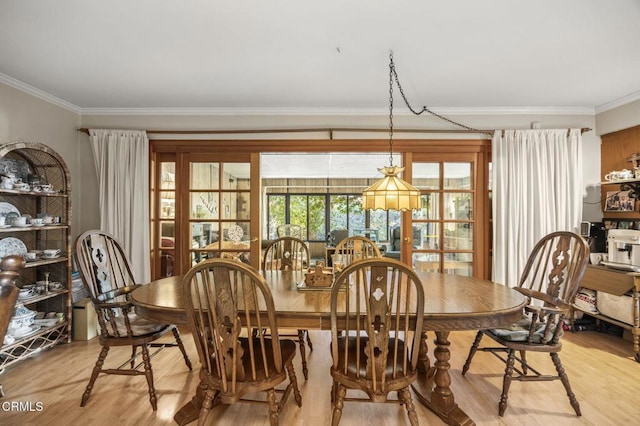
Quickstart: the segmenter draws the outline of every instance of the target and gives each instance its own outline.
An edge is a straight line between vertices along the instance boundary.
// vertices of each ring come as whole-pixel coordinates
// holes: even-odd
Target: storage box
[[[73,340],[89,340],[97,336],[98,328],[97,315],[90,299],[88,298],[84,298],[73,305]]]
[[[633,309],[634,309],[632,296],[628,295],[617,296],[600,291],[597,291],[597,310],[603,315],[613,318],[626,324],[633,325]]]

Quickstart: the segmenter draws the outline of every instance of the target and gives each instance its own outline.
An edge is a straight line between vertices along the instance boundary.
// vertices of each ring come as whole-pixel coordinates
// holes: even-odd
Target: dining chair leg
[[[104,361],[108,354],[110,348],[107,346],[103,346],[95,365],[90,379],[88,384],[83,394],[81,401],[81,407],[84,407],[89,397],[95,382],[100,372],[101,372]]]
[[[467,372],[469,370],[472,359],[477,351],[478,348],[483,335],[482,331],[478,331],[476,335],[473,343],[470,349],[469,353],[462,370],[462,375],[464,376]]]
[[[179,348],[182,353],[184,359],[187,366],[190,371],[192,370],[192,365],[184,347],[179,331],[176,326],[172,330],[174,337]]]
[[[523,374],[526,375],[528,370],[527,368],[526,355],[526,351],[522,350],[523,351],[520,351],[521,366]]]
[[[137,346],[136,345],[132,345],[131,361],[130,362],[131,369],[134,369],[135,367],[135,359],[137,350]]]
[[[286,363],[285,367],[289,376],[290,382],[293,388],[294,397],[299,408],[302,406],[302,400],[300,391],[298,387],[297,379],[294,368],[292,363]]]
[[[299,329],[298,332],[298,337],[300,350],[303,374],[306,381],[308,378],[308,368],[307,364],[305,347],[304,336],[304,330]]]
[[[200,411],[198,419],[198,425],[201,426],[206,424],[206,420],[209,413],[212,407],[214,398],[217,394],[217,391],[208,388],[205,392],[202,405]]]
[[[313,347],[309,332],[308,330],[305,330],[306,337],[307,343],[308,346],[310,351],[313,351]]]
[[[346,395],[346,388],[340,384],[336,383],[337,388],[335,394],[335,400],[333,405],[332,420],[332,426],[338,426],[341,418],[344,403],[344,399]]]
[[[270,422],[270,426],[278,426],[279,418],[279,408],[277,402],[275,388],[267,389],[267,400],[269,405],[269,409],[270,415],[269,414]]]
[[[570,403],[574,410],[577,416],[581,416],[581,411],[579,403],[576,397],[571,388],[568,377],[562,364],[558,353],[550,353],[550,355],[556,368],[556,370],[564,386],[570,401]]]
[[[508,392],[511,384],[515,361],[515,350],[509,349],[508,353],[506,365],[505,374],[503,378],[503,387],[501,397],[499,404],[499,416],[502,417],[507,407]]]
[[[145,371],[145,375],[147,382],[149,390],[149,399],[153,409],[155,412],[157,409],[157,398],[154,385],[153,374],[149,355],[148,346],[145,344],[141,345],[142,355]]]
[[[414,406],[409,388],[404,388],[398,391],[398,398],[402,401],[406,408],[409,420],[412,426],[418,426],[419,424],[418,417],[415,410],[415,406]]]

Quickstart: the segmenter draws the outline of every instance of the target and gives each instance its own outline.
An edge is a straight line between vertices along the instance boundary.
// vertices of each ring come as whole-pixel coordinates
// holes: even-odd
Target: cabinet
[[[5,368],[39,351],[60,343],[71,341],[72,308],[71,297],[71,246],[70,235],[71,219],[70,176],[64,160],[53,150],[44,144],[19,141],[0,145],[0,174],[11,174],[25,182],[51,184],[53,189],[45,191],[35,185],[19,189],[8,189],[5,184],[0,186],[0,213],[17,212],[22,216],[28,215],[27,224],[18,226],[11,220],[0,228],[0,255],[22,254],[26,251],[36,252],[35,259],[27,261],[22,273],[16,280],[16,285],[21,288],[33,288],[33,293],[25,297],[20,295],[19,302],[32,311],[48,313],[59,320],[47,321],[32,327],[29,332],[15,338],[13,342],[8,341],[0,347],[0,371]],[[50,215],[55,223],[32,224],[30,219]],[[43,250],[60,250],[59,254],[45,259]],[[44,287],[48,280],[49,288]]]
[[[599,296],[602,292],[616,296],[625,297],[624,294],[631,291],[632,295],[632,323],[630,324],[623,322],[609,316],[584,310],[574,305],[571,314],[572,329],[574,329],[575,310],[581,311],[585,314],[606,322],[622,327],[631,331],[633,338],[633,347],[635,360],[640,363],[640,273],[632,273],[608,269],[602,266],[588,265],[582,280],[581,286],[596,291]]]

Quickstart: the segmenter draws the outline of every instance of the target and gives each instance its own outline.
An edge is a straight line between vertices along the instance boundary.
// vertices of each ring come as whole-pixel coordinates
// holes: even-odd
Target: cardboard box
[[[73,340],[89,340],[97,336],[98,332],[98,326],[97,315],[90,299],[85,297],[73,305]]]

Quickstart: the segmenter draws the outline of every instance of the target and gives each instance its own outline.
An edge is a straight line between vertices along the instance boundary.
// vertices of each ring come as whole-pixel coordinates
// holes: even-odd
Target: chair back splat
[[[333,380],[332,396],[333,408],[333,426],[339,423],[347,390],[353,389],[365,392],[372,402],[387,402],[389,392],[397,392],[400,400],[406,407],[410,423],[417,426],[418,422],[409,387],[417,378],[417,365],[422,331],[424,307],[424,294],[422,285],[416,274],[404,264],[392,259],[380,257],[362,260],[349,265],[337,276],[331,295],[331,329],[332,335],[331,350],[333,363],[331,369]],[[344,286],[350,287],[345,291]]]
[[[215,401],[231,405],[247,394],[261,391],[266,391],[271,425],[278,424],[279,412],[293,389],[297,404],[301,407],[301,399],[292,362],[296,352],[295,343],[286,339],[280,342],[273,298],[264,278],[250,266],[235,261],[223,259],[210,259],[194,266],[184,277],[184,298],[190,324],[202,367],[200,375],[207,387],[203,408],[200,414],[200,424],[204,422]],[[275,398],[275,386],[285,381],[288,374],[289,382],[279,402]],[[252,334],[253,329],[265,330],[270,334],[270,338],[263,333]]]
[[[490,352],[506,364],[502,393],[499,404],[499,416],[503,415],[507,407],[508,393],[512,380],[523,381],[543,381],[560,380],[564,386],[571,405],[577,415],[581,415],[580,406],[570,386],[569,380],[560,360],[561,342],[564,321],[570,313],[571,305],[579,287],[587,265],[589,250],[587,243],[581,236],[571,232],[558,231],[548,234],[535,245],[527,261],[516,290],[527,297],[528,303],[524,309],[522,318],[517,323],[500,328],[479,331],[472,345],[462,371],[463,376],[468,372],[472,360],[477,351]],[[542,374],[527,361],[526,352],[544,352],[549,353],[557,374],[553,375]],[[499,343],[499,347],[479,347],[481,340],[485,335]]]

